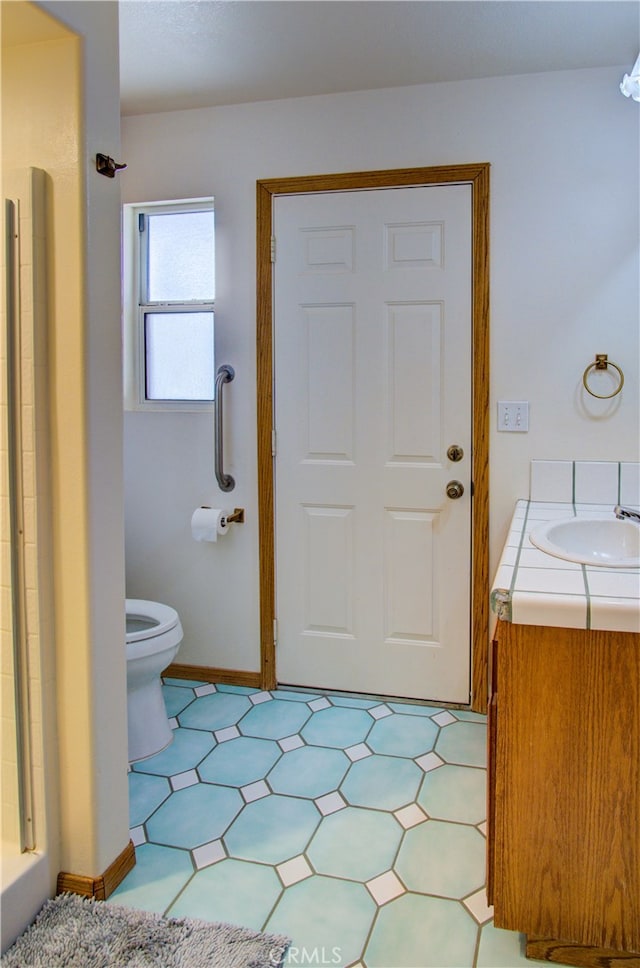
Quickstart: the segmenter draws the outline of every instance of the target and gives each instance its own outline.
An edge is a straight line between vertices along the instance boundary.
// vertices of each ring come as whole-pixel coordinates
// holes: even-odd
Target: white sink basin
[[[544,552],[563,559],[594,566],[626,568],[640,567],[640,525],[624,520],[618,520],[612,514],[610,517],[572,518],[546,522],[536,527],[530,534],[531,543]]]

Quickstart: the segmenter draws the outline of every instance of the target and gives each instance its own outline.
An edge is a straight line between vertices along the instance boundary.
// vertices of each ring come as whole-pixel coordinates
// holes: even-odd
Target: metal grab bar
[[[236,375],[232,366],[227,364],[219,367],[216,375],[215,386],[215,473],[218,485],[222,491],[228,492],[234,489],[235,481],[232,476],[224,473],[223,466],[223,418],[222,385],[232,381]]]

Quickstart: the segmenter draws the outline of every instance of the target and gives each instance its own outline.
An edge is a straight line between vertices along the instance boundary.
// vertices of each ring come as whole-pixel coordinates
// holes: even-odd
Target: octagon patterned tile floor
[[[129,773],[131,833],[138,862],[108,901],[162,914],[231,922],[292,937],[285,966],[312,965],[344,968],[508,968],[536,964],[524,958],[521,935],[494,928],[484,890],[486,718],[473,713],[379,699],[287,690],[266,691],[170,678],[163,687],[175,739],[166,750],[133,766]]]

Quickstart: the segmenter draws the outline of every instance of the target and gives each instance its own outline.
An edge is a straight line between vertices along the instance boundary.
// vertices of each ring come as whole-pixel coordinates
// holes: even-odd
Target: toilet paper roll
[[[205,542],[216,542],[219,535],[225,534],[229,528],[227,521],[227,512],[221,509],[203,506],[196,509],[192,515],[191,524],[192,536],[196,541]]]

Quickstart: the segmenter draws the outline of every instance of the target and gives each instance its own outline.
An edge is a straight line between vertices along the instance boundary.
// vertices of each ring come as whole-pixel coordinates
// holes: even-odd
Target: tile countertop
[[[640,632],[640,568],[626,569],[583,565],[549,555],[534,547],[529,538],[530,531],[543,521],[573,517],[590,517],[613,514],[612,505],[549,503],[520,500],[516,506],[491,593],[491,606],[499,619],[517,624],[632,632]]]

